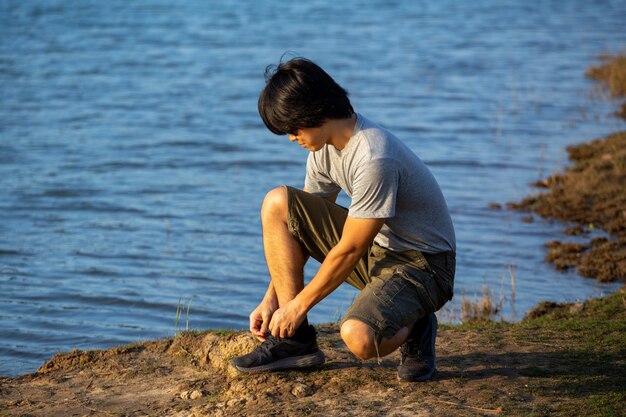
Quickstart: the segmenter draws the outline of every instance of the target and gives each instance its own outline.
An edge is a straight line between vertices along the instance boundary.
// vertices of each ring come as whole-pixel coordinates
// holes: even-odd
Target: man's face
[[[296,134],[289,134],[289,140],[292,142],[297,142],[304,148],[312,152],[319,150],[327,143],[328,139],[328,133],[323,126],[315,128],[302,128],[297,130]]]

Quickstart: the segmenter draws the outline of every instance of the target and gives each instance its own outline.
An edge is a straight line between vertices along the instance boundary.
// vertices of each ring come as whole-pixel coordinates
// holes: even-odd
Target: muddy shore
[[[566,235],[582,236],[584,242],[569,242],[562,239],[548,242],[546,260],[554,264],[557,269],[575,268],[579,274],[605,282],[626,280],[626,132],[618,132],[608,137],[568,148],[569,156],[575,165],[567,167],[563,173],[554,175],[536,184],[548,191],[527,198],[516,204],[509,204],[512,208],[532,211],[543,217],[563,221]],[[601,230],[607,233],[600,236]]]

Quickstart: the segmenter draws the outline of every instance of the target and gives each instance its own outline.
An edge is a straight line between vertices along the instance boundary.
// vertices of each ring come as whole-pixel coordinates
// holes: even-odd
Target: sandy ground
[[[334,327],[321,328],[323,347],[328,361],[321,370],[258,375],[243,375],[232,372],[219,361],[213,365],[210,347],[217,342],[213,335],[184,337],[179,341],[150,342],[132,347],[114,349],[102,352],[75,352],[56,357],[41,368],[39,372],[10,380],[1,381],[3,404],[16,415],[58,416],[109,415],[121,416],[158,415],[285,415],[290,416],[313,415],[351,415],[358,416],[381,415],[407,416],[500,414],[502,402],[511,401],[527,402],[529,406],[538,399],[526,389],[529,379],[518,372],[525,366],[524,359],[537,352],[546,355],[544,346],[516,344],[487,348],[471,333],[441,332],[438,349],[441,356],[436,380],[420,384],[401,383],[396,380],[397,357],[385,358],[380,366],[374,361],[360,363],[343,346]],[[246,334],[221,337],[216,344],[231,355],[244,352],[253,342]]]

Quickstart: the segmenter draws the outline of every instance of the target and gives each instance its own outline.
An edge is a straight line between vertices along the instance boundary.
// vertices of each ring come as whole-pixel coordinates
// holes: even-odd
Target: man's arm
[[[383,226],[385,219],[365,219],[348,217],[345,223],[341,238],[337,245],[329,252],[314,278],[309,283],[296,297],[299,303],[308,311],[315,305],[338,287],[350,274],[358,262],[368,249],[374,238]]]
[[[291,336],[304,319],[309,310],[333,291],[350,275],[357,263],[369,247],[374,238],[384,224],[385,219],[369,219],[353,218],[348,216],[344,226],[341,239],[338,243],[328,254],[315,276],[294,299],[274,312],[269,328],[274,336],[285,337]]]

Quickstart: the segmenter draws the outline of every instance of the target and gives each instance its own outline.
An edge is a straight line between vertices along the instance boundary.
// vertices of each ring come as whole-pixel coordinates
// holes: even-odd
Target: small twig
[[[538,342],[532,341],[524,341],[525,344],[538,345],[542,346],[555,347],[560,345],[553,343]]]
[[[490,415],[498,415],[502,413],[503,409],[499,407],[495,409],[488,409],[477,407],[462,404],[448,401],[438,400],[432,400],[439,403],[441,403],[466,408],[482,412],[483,413]]]

